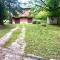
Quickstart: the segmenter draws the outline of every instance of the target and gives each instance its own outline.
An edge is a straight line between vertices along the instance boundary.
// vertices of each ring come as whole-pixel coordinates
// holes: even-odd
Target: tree
[[[1,25],[5,24],[3,22],[3,20],[7,18],[7,14],[8,14],[7,10],[2,2],[0,0],[0,25]]]
[[[30,12],[30,16],[35,18],[35,17],[38,13],[40,10],[40,8],[36,6],[35,6],[31,8]]]
[[[42,19],[46,19],[47,15],[47,12],[43,10],[39,12],[37,16],[36,14],[36,18]]]
[[[4,2],[6,7],[7,7],[9,11],[9,15],[11,16],[11,12],[13,14],[16,12],[14,11],[22,12],[22,9],[24,8],[20,7],[20,2],[19,4],[18,0],[5,0]]]
[[[40,12],[41,8],[41,7],[35,5],[36,1],[34,0],[30,1],[29,0],[29,4],[31,5],[30,13],[30,17],[31,15],[34,19],[39,12]]]
[[[48,9],[46,9],[48,13],[47,22],[49,24],[57,24],[57,18],[58,18],[60,14],[59,11],[60,7],[59,6],[59,0],[45,0],[45,3],[48,7]]]
[[[42,9],[47,11],[48,12],[47,16],[47,20],[48,24],[57,24],[57,16],[58,18],[60,14],[59,10],[60,8],[59,3],[60,1],[58,0],[34,0],[33,4],[36,4],[34,5],[42,8]]]
[[[20,6],[20,2],[19,4],[18,0],[0,0],[0,24],[3,24],[3,20],[7,18],[6,17],[8,17],[9,16],[9,20],[11,20],[12,16],[13,14],[14,16],[15,11],[22,12],[23,8],[21,7]],[[9,15],[7,16],[7,13],[9,13]]]

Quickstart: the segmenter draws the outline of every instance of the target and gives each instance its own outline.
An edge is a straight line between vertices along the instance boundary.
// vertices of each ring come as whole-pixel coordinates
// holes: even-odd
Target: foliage
[[[47,4],[48,9],[46,9],[48,12],[48,16],[59,16],[60,12],[59,14],[59,0],[45,0],[46,6]]]
[[[40,11],[40,7],[34,6],[30,9],[30,16],[34,17],[35,19],[35,17],[38,13]]]
[[[20,13],[22,10],[22,9],[19,4],[18,0],[4,0],[5,6],[10,10],[8,11],[12,12],[16,10],[18,10]]]
[[[11,16],[16,12],[13,11],[17,11],[22,12],[22,7],[20,7],[20,5],[18,1],[19,0],[0,0],[0,24],[3,24],[3,21],[5,18],[9,16],[11,20]],[[9,13],[10,14],[8,16],[7,16],[7,14],[8,11]]]
[[[19,12],[15,10],[13,13],[13,16],[16,17],[20,17],[20,13]]]
[[[0,1],[0,24],[3,24],[3,20],[7,18],[8,14],[7,10],[4,4]]]
[[[54,0],[52,1],[52,0],[34,0],[34,2],[32,2],[34,6],[35,5],[35,7],[37,6],[37,7],[40,7],[40,9],[39,9],[41,12],[42,10],[46,10],[48,14],[47,14],[47,16],[60,16],[60,5],[59,5],[60,2],[59,0]],[[34,14],[36,15],[36,14],[35,14],[36,12],[33,12]],[[37,12],[37,15],[39,12]],[[36,9],[36,8],[35,9]],[[36,10],[37,11],[37,10]]]
[[[47,15],[47,12],[45,11],[41,11],[37,14],[39,15],[36,15],[36,18],[45,19]]]
[[[19,4],[18,0],[5,0],[4,3],[5,1],[5,6],[8,8],[9,12],[10,19],[12,14],[13,15],[17,12],[15,11],[22,12],[22,9],[24,8],[20,7],[20,2]]]

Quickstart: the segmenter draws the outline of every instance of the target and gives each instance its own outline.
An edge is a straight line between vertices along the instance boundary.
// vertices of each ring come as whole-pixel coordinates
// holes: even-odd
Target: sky
[[[23,7],[23,8],[28,6],[29,5],[28,2],[30,0],[17,0],[21,3],[28,3],[26,4],[22,4],[19,6]]]
[[[25,3],[29,0],[17,0],[22,3]]]
[[[33,0],[17,0],[21,3],[28,3],[26,4],[20,4],[21,7],[26,8],[30,7],[30,8],[34,6],[34,5],[29,4],[29,1],[33,2]]]

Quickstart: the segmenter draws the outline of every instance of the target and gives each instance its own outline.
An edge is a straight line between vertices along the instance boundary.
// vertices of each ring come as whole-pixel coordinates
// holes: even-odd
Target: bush
[[[41,11],[38,13],[39,14],[35,16],[35,18],[40,19],[46,19],[47,17],[47,12],[45,11]]]
[[[40,24],[40,21],[35,20],[34,22],[33,20],[33,24]]]

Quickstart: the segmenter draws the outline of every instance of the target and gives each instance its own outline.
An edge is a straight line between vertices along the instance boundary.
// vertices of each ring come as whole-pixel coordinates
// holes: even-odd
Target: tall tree
[[[46,9],[48,13],[47,23],[50,24],[57,24],[57,16],[58,18],[60,14],[59,11],[60,7],[59,6],[59,0],[45,0],[45,3],[48,7],[48,9]]]
[[[6,10],[5,6],[1,0],[0,3],[0,25],[1,25],[5,24],[3,22],[3,20],[7,18],[7,8]]]
[[[11,14],[14,14],[14,11],[16,11],[16,10],[20,12],[22,12],[22,7],[21,8],[19,3],[18,0],[0,0],[1,3],[0,4],[4,5],[5,8],[8,10],[9,13],[9,20],[11,20],[12,17]],[[2,7],[1,9],[4,8]],[[4,9],[4,10],[6,10]],[[3,10],[2,11],[3,11]]]
[[[57,24],[57,17],[59,16],[60,12],[59,13],[60,5],[59,6],[60,1],[58,0],[34,0],[33,4],[35,4],[35,6],[39,6],[40,7],[44,9],[42,10],[46,10],[48,12],[47,17],[47,23],[50,24]]]
[[[22,9],[24,8],[20,7],[20,2],[19,4],[18,0],[5,0],[4,2],[6,7],[8,8],[10,16],[12,12],[13,15],[15,10],[16,12],[16,10],[20,12],[22,12]]]
[[[31,8],[30,12],[29,16],[30,14],[30,16],[35,18],[35,16],[39,13],[40,9],[39,7],[35,6]]]

